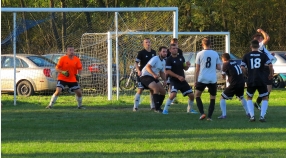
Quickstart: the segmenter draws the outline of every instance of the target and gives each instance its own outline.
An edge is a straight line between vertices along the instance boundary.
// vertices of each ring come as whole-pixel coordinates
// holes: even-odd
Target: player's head
[[[230,56],[229,53],[223,53],[221,57],[223,62],[228,61],[230,60]]]
[[[151,48],[151,43],[150,38],[145,38],[143,41],[143,46],[146,50],[150,50]]]
[[[209,48],[211,45],[211,41],[207,38],[203,38],[202,41],[202,46],[205,47]]]
[[[257,40],[259,42],[263,41],[263,37],[261,33],[255,33],[257,34],[253,35],[253,40]]]
[[[169,48],[169,52],[170,51],[172,55],[177,55],[178,49],[178,48],[177,44],[170,44]]]
[[[68,48],[67,49],[66,52],[67,50],[66,54],[69,56],[74,56],[75,55],[74,52],[74,47],[70,45],[66,47]]]
[[[178,39],[176,38],[172,38],[170,44],[178,44]]]
[[[167,55],[167,47],[163,46],[160,46],[158,51],[159,53],[159,55],[161,59],[165,59]]]
[[[251,43],[251,48],[254,49],[258,49],[259,47],[259,41],[257,40],[252,40]]]

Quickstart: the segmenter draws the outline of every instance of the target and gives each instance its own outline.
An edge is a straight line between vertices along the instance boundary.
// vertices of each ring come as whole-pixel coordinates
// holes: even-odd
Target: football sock
[[[250,116],[253,117],[254,115],[254,106],[252,100],[247,100],[247,105]]]
[[[256,100],[256,104],[257,103],[260,105],[262,101],[262,97],[258,97]]]
[[[210,103],[208,111],[208,118],[211,118],[215,107],[215,99],[210,99]]]
[[[164,110],[168,111],[169,108],[171,103],[173,103],[171,102],[173,101],[168,98],[165,104]]]
[[[262,102],[261,109],[261,116],[264,117],[268,108],[268,101],[267,100],[263,100]]]
[[[155,108],[154,99],[153,100],[153,95],[154,94],[150,93],[150,105],[151,109],[154,108]]]
[[[222,116],[226,116],[226,103],[225,99],[221,99],[220,102],[220,107],[222,112]]]
[[[139,103],[140,99],[140,94],[137,94],[136,92],[134,99],[134,108],[138,108]]]
[[[59,96],[52,95],[49,105],[49,106],[53,106],[56,101],[58,97]]]
[[[247,102],[244,98],[240,100],[244,109],[246,113],[247,116],[249,112],[247,105]]]
[[[153,94],[153,98],[155,105],[155,109],[158,110],[160,109],[160,95],[158,94]]]
[[[82,97],[77,97],[76,95],[76,99],[78,103],[78,107],[82,106]]]
[[[200,97],[196,97],[196,100],[197,106],[201,114],[204,114],[204,110],[202,101]]]
[[[190,110],[193,110],[194,106],[194,101],[193,101],[189,99],[188,102],[188,107],[190,107]]]
[[[161,109],[161,105],[162,105],[165,98],[165,95],[159,95],[160,97],[160,107]]]

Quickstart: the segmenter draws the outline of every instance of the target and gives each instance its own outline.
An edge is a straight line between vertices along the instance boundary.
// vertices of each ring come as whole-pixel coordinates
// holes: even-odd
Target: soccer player
[[[196,57],[195,83],[196,89],[195,94],[197,106],[201,114],[200,118],[198,119],[203,120],[206,116],[204,110],[203,104],[201,99],[201,95],[205,88],[208,87],[208,91],[210,94],[210,102],[208,112],[208,116],[207,120],[212,121],[212,119],[211,119],[215,106],[215,101],[217,90],[217,82],[216,69],[221,71],[221,63],[219,59],[218,53],[210,48],[211,46],[211,41],[207,38],[203,38],[202,40],[202,44],[203,50],[198,53]]]
[[[77,108],[80,109],[85,109],[82,105],[82,93],[80,87],[78,83],[82,69],[82,65],[80,59],[77,57],[75,55],[73,46],[68,46],[67,49],[66,55],[62,56],[59,60],[56,66],[56,71],[59,73],[58,78],[56,90],[52,96],[49,105],[45,108],[50,109],[51,109],[56,101],[60,93],[61,93],[65,86],[69,87],[71,91],[75,92],[75,96],[78,103]]]
[[[140,97],[144,89],[148,89],[148,87],[144,87],[141,83],[140,78],[142,69],[145,67],[148,62],[152,57],[156,56],[156,51],[152,49],[151,48],[151,42],[149,38],[145,38],[143,41],[143,45],[144,49],[138,52],[135,63],[136,68],[137,72],[137,77],[138,89],[136,94],[135,95],[134,100],[134,104],[133,111],[138,111],[139,101],[140,101]],[[150,91],[150,102],[151,110],[155,110],[155,106],[153,100],[153,93],[151,89]],[[139,65],[140,63],[140,67]]]
[[[247,103],[243,96],[244,92],[244,87],[245,83],[243,74],[241,69],[239,65],[234,61],[230,59],[230,55],[227,53],[223,53],[221,58],[222,58],[223,65],[222,68],[222,73],[223,79],[225,79],[227,75],[228,79],[228,81],[230,84],[223,92],[221,95],[220,102],[220,106],[222,113],[223,114],[217,118],[221,119],[225,119],[226,117],[226,101],[224,100],[232,99],[232,98],[235,94],[239,99],[245,111],[247,116],[249,115],[248,109],[247,107]]]
[[[171,44],[170,47],[171,56],[167,58],[166,65],[166,74],[170,76],[170,78],[171,84],[170,82],[171,89],[171,93],[165,104],[164,111],[163,109],[163,114],[168,114],[168,111],[173,99],[176,97],[178,90],[180,90],[183,95],[189,97],[187,111],[195,113],[193,109],[194,99],[194,97],[192,89],[186,81],[185,78],[184,70],[188,69],[190,65],[190,61],[185,63],[185,60],[183,56],[178,55],[177,50],[177,44]]]
[[[170,44],[176,44],[178,47],[178,39],[176,38],[172,38],[170,42]],[[177,51],[178,55],[179,55],[183,56],[183,52],[179,47]],[[167,84],[170,85],[170,78],[167,74],[166,79],[167,77]],[[175,104],[179,102],[176,100],[178,99],[174,98],[171,104]],[[166,60],[170,55],[171,57],[171,53],[169,49],[167,51],[167,57]],[[170,92],[171,90],[169,85],[169,87],[169,93],[172,93]]]
[[[162,46],[160,47],[159,48],[159,55],[152,58],[149,61],[144,68],[143,67],[141,78],[140,76],[141,83],[145,86],[150,88],[153,92],[153,98],[155,105],[155,112],[162,112],[161,106],[164,100],[166,91],[165,90],[163,86],[166,86],[166,79],[164,71],[165,71],[165,67],[166,63],[164,59],[166,58],[167,54],[167,47]],[[160,76],[163,79],[164,83],[164,85],[162,85],[158,79],[159,79]]]
[[[267,55],[267,56],[271,61],[274,64],[276,60],[276,58],[272,55],[271,54],[265,47],[265,46],[268,42],[270,39],[269,35],[263,30],[261,29],[257,29],[257,33],[253,36],[253,39],[258,41],[259,43],[259,47],[258,51]],[[270,93],[272,89],[272,79],[268,79],[269,74],[270,74],[268,65],[265,65],[264,68],[265,74],[264,78],[267,85],[268,93],[268,98],[269,100]],[[260,105],[262,101],[262,97],[258,97],[255,102],[254,105],[259,111],[261,108],[261,106]]]
[[[262,97],[262,104],[260,114],[261,112],[259,121],[264,122],[265,122],[265,114],[267,110],[268,106],[268,93],[267,86],[265,81],[265,77],[264,65],[267,64],[269,69],[270,75],[269,73],[268,79],[271,79],[273,76],[273,66],[270,59],[265,54],[258,51],[259,47],[259,41],[255,40],[251,41],[251,47],[252,51],[244,55],[242,60],[241,67],[243,71],[244,74],[246,74],[246,70],[248,72],[247,87],[247,95],[248,97],[247,104],[250,115],[251,116],[249,121],[253,122],[255,119],[254,112],[254,108],[252,100],[254,94],[257,89],[259,93],[259,97]],[[247,67],[247,70],[246,69],[245,67]]]

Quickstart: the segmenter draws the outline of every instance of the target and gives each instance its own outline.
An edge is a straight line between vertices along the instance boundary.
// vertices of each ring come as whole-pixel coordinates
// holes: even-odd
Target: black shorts
[[[170,86],[170,90],[171,88],[170,92],[173,93],[171,92],[176,92],[177,94],[178,90],[180,90],[183,95],[183,96],[187,96],[189,93],[193,93],[191,86],[185,81],[181,82],[177,81],[171,81]]]
[[[137,75],[136,74],[137,80],[137,88],[142,89],[149,89],[148,86],[144,86],[141,81],[141,78]]]
[[[272,81],[273,83],[272,79],[268,80],[270,79],[268,78],[270,74],[269,66],[265,66],[264,69],[264,78],[266,85],[272,85]]]
[[[160,81],[151,76],[142,76],[140,77],[141,83],[144,87],[149,87],[149,84],[153,82],[157,83]]]
[[[224,99],[233,99],[231,98],[235,95],[240,98],[243,98],[244,92],[244,84],[240,84],[242,85],[230,85],[225,89],[221,95]]]
[[[196,84],[196,90],[203,91],[204,91],[205,88],[208,87],[208,92],[211,94],[209,95],[216,96],[217,90],[217,83],[211,83],[207,84],[199,82]]]
[[[268,96],[268,91],[267,86],[257,86],[249,87],[248,85],[247,90],[247,92],[246,92],[248,96],[252,98],[256,90],[258,90],[259,94],[259,97],[263,97]]]
[[[61,88],[64,89],[66,85],[67,86],[68,86],[70,90],[70,91],[74,91],[75,90],[80,89],[80,87],[78,83],[79,82],[68,82],[60,80],[59,81],[58,79],[57,84],[56,86]]]

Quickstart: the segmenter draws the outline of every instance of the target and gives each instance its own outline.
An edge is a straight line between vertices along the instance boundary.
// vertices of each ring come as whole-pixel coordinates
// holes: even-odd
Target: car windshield
[[[278,55],[281,56],[284,60],[285,63],[286,61],[286,52],[285,54],[283,53]]]
[[[44,57],[40,56],[28,56],[27,58],[33,62],[35,64],[40,67],[54,67],[55,65],[56,64],[52,61]]]

